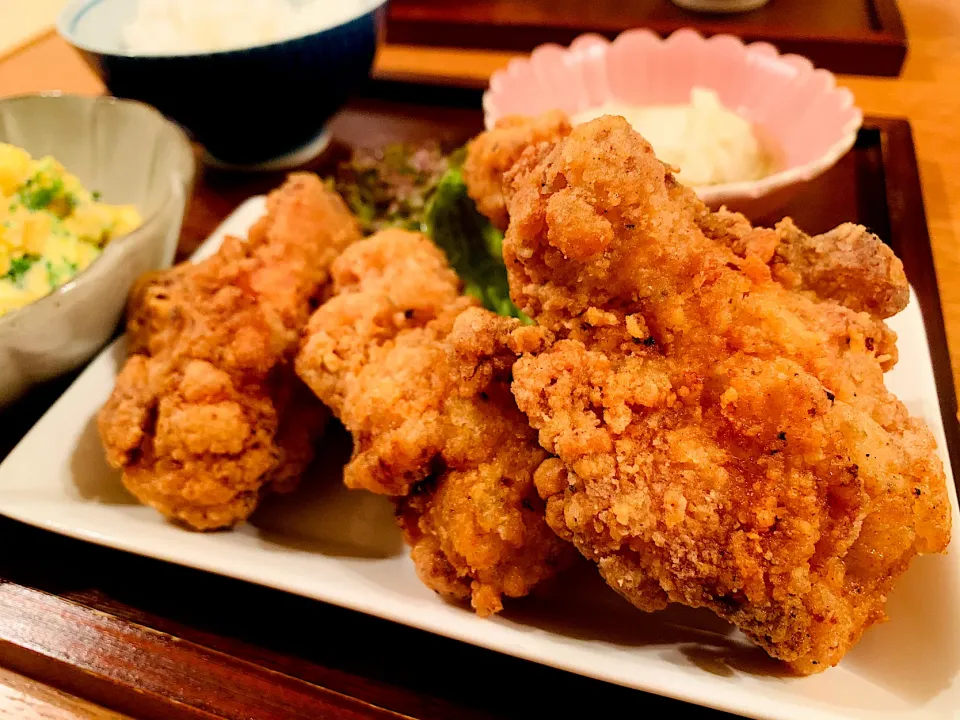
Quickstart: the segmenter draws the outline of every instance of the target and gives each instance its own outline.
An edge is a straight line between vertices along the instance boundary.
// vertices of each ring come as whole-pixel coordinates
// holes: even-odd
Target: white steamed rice
[[[337,25],[356,15],[362,0],[307,0],[296,7],[287,0],[139,0],[136,19],[123,28],[123,45],[127,52],[146,55],[166,55],[213,52],[256,46],[304,35]]]

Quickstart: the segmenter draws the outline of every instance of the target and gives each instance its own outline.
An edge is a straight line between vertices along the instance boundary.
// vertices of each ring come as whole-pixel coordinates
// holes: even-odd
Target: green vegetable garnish
[[[367,234],[389,227],[420,231],[428,235],[446,254],[451,265],[463,281],[465,293],[477,298],[485,307],[501,315],[516,317],[527,323],[531,322],[510,300],[505,266],[502,259],[502,234],[479,213],[468,194],[460,169],[466,153],[463,147],[445,157],[437,145],[415,146],[394,144],[375,152],[360,152],[338,167],[336,177],[327,181],[341,194]]]
[[[385,228],[393,227],[410,230],[421,230],[424,209],[449,163],[436,145],[418,147],[394,144],[377,151],[359,151],[347,162],[341,163],[334,178],[330,181],[334,189],[339,192],[360,222],[363,232],[367,235]]]
[[[502,233],[478,212],[473,201],[468,194],[460,169],[452,166],[443,176],[426,209],[423,230],[446,254],[451,265],[463,281],[466,294],[476,297],[487,308],[501,315],[516,317],[529,324],[530,320],[511,302],[505,266],[502,259]]]

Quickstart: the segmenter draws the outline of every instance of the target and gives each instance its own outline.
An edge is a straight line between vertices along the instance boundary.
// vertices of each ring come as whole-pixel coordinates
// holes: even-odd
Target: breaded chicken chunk
[[[691,190],[667,175],[667,192],[676,202],[689,204],[704,235],[729,246],[741,259],[750,254],[770,265],[775,279],[791,289],[810,291],[822,299],[834,301],[855,310],[863,310],[879,318],[891,317],[906,306],[909,294],[901,263],[879,238],[862,227],[848,223],[822,235],[812,237],[804,233],[788,218],[777,224],[776,228],[753,227],[743,215],[722,209],[714,214]],[[541,152],[547,152],[551,145],[571,133],[569,118],[560,111],[552,111],[538,117],[509,116],[500,120],[492,130],[482,133],[469,144],[464,170],[464,177],[469,193],[482,213],[501,230],[507,229],[508,217],[503,187],[505,174],[517,166],[527,147],[542,145]],[[522,162],[535,165],[538,154],[529,152]]]
[[[477,307],[476,300],[460,295],[460,284],[441,251],[423,235],[389,229],[353,246],[333,264],[335,295],[312,315],[296,363],[297,373],[353,434],[355,451],[343,474],[346,485],[396,497],[398,519],[422,582],[445,597],[469,599],[480,616],[500,611],[503,596],[521,597],[560,570],[570,558],[573,549],[553,534],[544,522],[544,506],[533,485],[533,472],[547,456],[509,393],[510,371],[516,356],[506,341],[520,324]]]
[[[513,365],[513,393],[551,457],[537,468],[536,485],[547,502],[548,525],[596,563],[610,586],[640,608],[652,612],[672,602],[711,609],[800,673],[814,673],[836,664],[870,626],[883,620],[886,596],[916,554],[942,552],[950,539],[950,511],[943,470],[932,435],[884,386],[883,372],[895,362],[895,336],[879,318],[903,304],[907,289],[900,265],[890,254],[861,259],[856,247],[874,243],[860,230],[845,226],[811,244],[785,225],[775,231],[773,252],[736,250],[734,240],[716,239],[728,218],[703,216],[701,203],[689,200],[648,145],[622,118],[605,117],[581,126],[551,147],[531,147],[506,177],[510,221],[503,248],[514,301],[540,328],[515,340],[516,350],[526,353]],[[819,273],[819,249],[832,242],[847,256],[851,273]],[[784,279],[777,257],[794,270],[796,281]],[[755,241],[745,226],[731,234]],[[879,284],[881,301],[865,297]]]
[[[143,277],[131,295],[128,329],[130,357],[118,377],[114,392],[99,415],[99,427],[110,464],[123,471],[123,482],[134,495],[167,516],[200,531],[232,526],[248,518],[265,489],[290,489],[312,456],[312,443],[325,422],[326,412],[297,379],[291,366],[301,330],[311,311],[328,291],[329,265],[343,249],[360,237],[358,225],[340,198],[312,174],[295,174],[268,198],[267,214],[252,228],[247,241],[227,237],[219,251],[209,259]]]
[[[470,196],[475,202],[479,211],[501,230],[506,230],[508,220],[503,191],[503,176],[518,160],[526,147],[542,142],[553,142],[569,134],[571,126],[565,114],[560,111],[551,111],[537,118],[510,116],[500,119],[493,129],[478,136],[469,144],[463,172]]]
[[[855,311],[864,311],[875,317],[888,318],[905,309],[909,299],[909,289],[901,263],[889,247],[862,226],[846,223],[822,235],[810,236],[800,230],[789,217],[779,222],[774,229],[752,227],[745,216],[723,210],[713,214],[703,205],[697,217],[697,223],[706,236],[729,246],[739,257],[755,256],[770,266],[773,278],[789,289],[811,292],[819,299],[832,301]]]

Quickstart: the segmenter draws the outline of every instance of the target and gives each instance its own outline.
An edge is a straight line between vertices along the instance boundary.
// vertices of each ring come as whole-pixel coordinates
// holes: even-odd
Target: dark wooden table
[[[234,580],[79,542],[0,517],[0,666],[139,718],[257,718],[464,718],[590,717],[600,712],[696,713],[698,717],[720,718],[724,715],[540,666],[300,597]],[[901,256],[920,299],[931,345],[943,416],[953,417],[956,405],[909,124],[898,120],[868,119],[855,149],[786,209],[806,229],[819,232],[851,218],[866,224],[889,241]],[[340,147],[432,138],[456,146],[481,127],[477,90],[375,82],[338,117],[332,128]],[[201,174],[183,231],[183,251],[189,251],[244,199],[275,186],[282,176],[249,176],[209,170]],[[65,379],[39,389],[0,417],[1,459],[70,381]],[[957,424],[946,423],[951,460],[959,468]],[[335,157],[335,153],[314,165],[321,169]]]
[[[865,75],[895,76],[900,73],[907,51],[907,37],[896,0],[771,0],[770,4],[752,12],[724,15],[690,12],[664,0],[463,0],[391,0],[386,39],[394,43],[528,52],[540,43],[553,42],[566,46],[578,35],[590,31],[612,38],[626,29],[645,27],[665,36],[682,27],[694,27],[707,36],[726,32],[748,40],[774,43],[781,51],[806,55],[817,65],[836,72]]]

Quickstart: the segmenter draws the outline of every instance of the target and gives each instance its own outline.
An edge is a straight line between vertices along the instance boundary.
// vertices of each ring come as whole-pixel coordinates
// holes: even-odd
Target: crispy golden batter
[[[296,365],[298,374],[334,412],[354,436],[354,454],[344,473],[347,486],[397,496],[397,514],[421,580],[434,590],[449,597],[469,598],[480,616],[500,611],[503,596],[520,597],[562,568],[572,550],[545,526],[542,503],[533,485],[533,470],[547,457],[509,392],[509,376],[515,355],[505,342],[519,322],[481,310],[473,299],[459,296],[459,282],[440,251],[422,235],[389,229],[351,247],[333,266],[336,294],[311,317]]]
[[[950,517],[943,470],[930,432],[884,387],[883,370],[893,364],[895,336],[879,319],[827,299],[867,308],[870,282],[840,280],[833,285],[818,280],[816,253],[785,254],[809,292],[796,292],[775,281],[760,252],[733,252],[734,242],[718,242],[705,232],[700,204],[687,201],[647,143],[622,119],[605,117],[582,126],[551,149],[534,147],[508,176],[510,224],[503,247],[515,303],[561,340],[542,348],[531,333],[516,341],[518,351],[529,351],[514,364],[513,393],[550,453],[535,475],[551,527],[596,562],[608,583],[641,609],[656,610],[671,602],[710,608],[802,674],[835,665],[869,626],[884,619],[885,596],[916,554],[943,551],[950,538]],[[902,302],[905,284],[899,264],[887,256],[883,272],[855,270],[849,277],[882,277],[893,291],[873,312],[880,316]],[[863,232],[842,228],[834,233],[844,253],[864,240]]]
[[[728,246],[740,257],[754,255],[771,266],[773,278],[789,289],[813,292],[819,299],[830,300],[853,310],[866,312],[877,318],[891,317],[905,308],[909,299],[909,289],[901,263],[890,248],[862,226],[846,223],[825,234],[814,236],[805,235],[788,217],[778,223],[775,229],[753,228],[744,216],[723,210],[713,214],[703,205],[696,221],[705,235]]]
[[[201,530],[227,527],[247,519],[265,488],[290,489],[312,456],[312,442],[324,424],[326,412],[294,376],[291,363],[301,329],[327,287],[330,262],[361,234],[341,199],[313,175],[296,174],[269,197],[267,214],[251,230],[247,242],[229,237],[215,256],[196,264],[187,264],[143,278],[132,293],[129,324],[130,358],[119,375],[114,392],[99,415],[100,431],[110,464],[123,470],[123,482],[139,499],[169,517]]]
[[[459,294],[459,282],[439,249],[417,234],[388,229],[344,254],[333,266],[335,295],[310,318],[296,363],[297,373],[354,435],[353,458],[345,470],[345,483],[352,488],[362,488],[383,494],[405,495],[431,472],[431,464],[446,442],[440,399],[455,393],[457,380],[443,364],[447,349],[440,341],[449,334],[456,316],[476,302]]]
[[[740,257],[755,256],[771,266],[774,279],[791,289],[813,292],[816,296],[880,318],[889,318],[907,306],[909,292],[902,266],[890,248],[862,226],[844,224],[828,233],[812,237],[804,233],[788,218],[778,223],[775,229],[752,226],[743,215],[722,209],[714,214],[688,187],[667,176],[667,192],[676,202],[689,204],[696,217],[695,221],[705,235],[728,246]],[[508,217],[503,188],[503,176],[520,163],[520,170],[532,168],[554,143],[571,132],[571,124],[562,111],[551,111],[539,117],[510,116],[499,120],[493,130],[482,133],[470,143],[464,169],[464,178],[471,196],[485,215],[502,230],[507,229]],[[523,154],[527,148],[538,145],[540,149]]]
[[[488,217],[495,226],[502,230],[506,229],[508,221],[502,186],[503,176],[517,161],[527,146],[542,142],[552,142],[569,134],[571,127],[566,115],[560,111],[551,111],[538,118],[511,116],[500,119],[492,130],[481,134],[469,144],[463,172],[468,191],[481,213]]]

